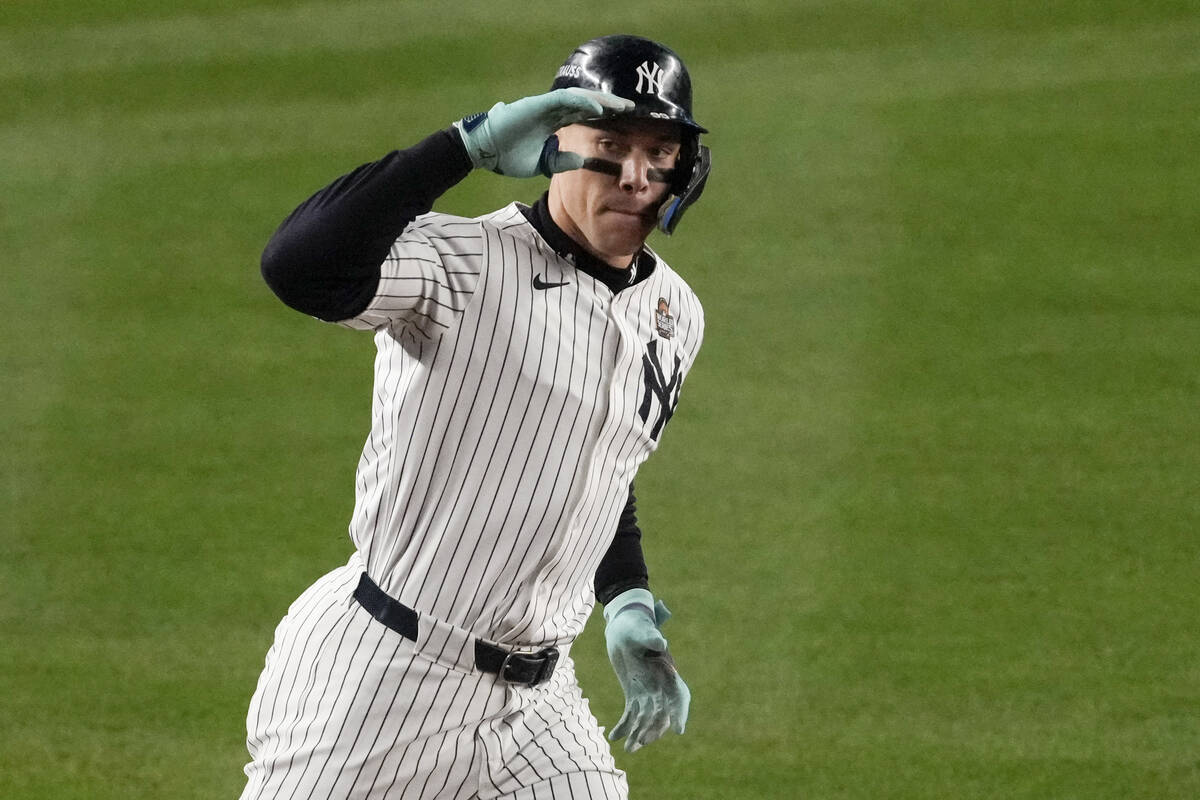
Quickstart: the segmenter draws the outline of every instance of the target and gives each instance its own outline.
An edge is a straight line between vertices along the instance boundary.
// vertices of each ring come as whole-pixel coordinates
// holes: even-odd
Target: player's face
[[[597,166],[608,171],[587,168],[556,174],[551,181],[549,201],[551,215],[560,228],[588,251],[612,266],[626,268],[656,224],[658,209],[668,188],[669,170],[674,168],[680,149],[679,131],[677,124],[656,120],[614,120],[605,123],[603,128],[577,124],[558,130],[560,149],[605,162]]]

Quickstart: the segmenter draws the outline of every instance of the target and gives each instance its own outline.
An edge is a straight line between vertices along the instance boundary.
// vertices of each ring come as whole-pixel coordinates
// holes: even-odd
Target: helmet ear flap
[[[711,155],[708,147],[699,144],[698,137],[689,137],[692,156],[688,161],[683,160],[690,148],[686,143],[681,151],[679,164],[668,196],[659,208],[658,217],[658,227],[668,235],[672,234],[687,208],[699,198],[704,188],[711,169]]]
[[[682,139],[671,186],[671,194],[682,195],[691,180],[692,175],[695,170],[697,156],[699,149],[699,135],[685,133]]]

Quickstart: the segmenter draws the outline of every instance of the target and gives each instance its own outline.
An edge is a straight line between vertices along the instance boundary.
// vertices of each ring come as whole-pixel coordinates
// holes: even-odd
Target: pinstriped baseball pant
[[[448,659],[428,641],[413,642],[378,622],[351,597],[362,571],[361,561],[353,557],[350,563],[324,576],[295,601],[278,627],[247,716],[247,741],[252,760],[245,768],[248,780],[241,800],[329,798],[495,800],[624,800],[628,793],[624,773],[618,770],[576,681],[572,661],[564,655],[550,681],[536,687],[514,687]]]

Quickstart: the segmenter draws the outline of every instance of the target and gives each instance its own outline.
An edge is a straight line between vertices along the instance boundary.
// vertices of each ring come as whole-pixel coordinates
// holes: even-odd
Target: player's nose
[[[648,175],[651,167],[649,160],[642,156],[633,153],[622,161],[619,181],[621,189],[625,192],[632,194],[638,194],[648,190],[650,183]]]

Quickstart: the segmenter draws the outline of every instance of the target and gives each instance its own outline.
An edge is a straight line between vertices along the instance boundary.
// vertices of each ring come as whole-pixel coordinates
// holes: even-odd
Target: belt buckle
[[[532,687],[541,684],[551,676],[557,664],[560,654],[556,647],[550,646],[534,654],[522,653],[518,651],[510,651],[504,656],[497,673],[499,680],[504,683],[527,685]],[[514,680],[508,676],[508,667],[514,657],[534,659],[541,659],[537,673],[529,680]]]

